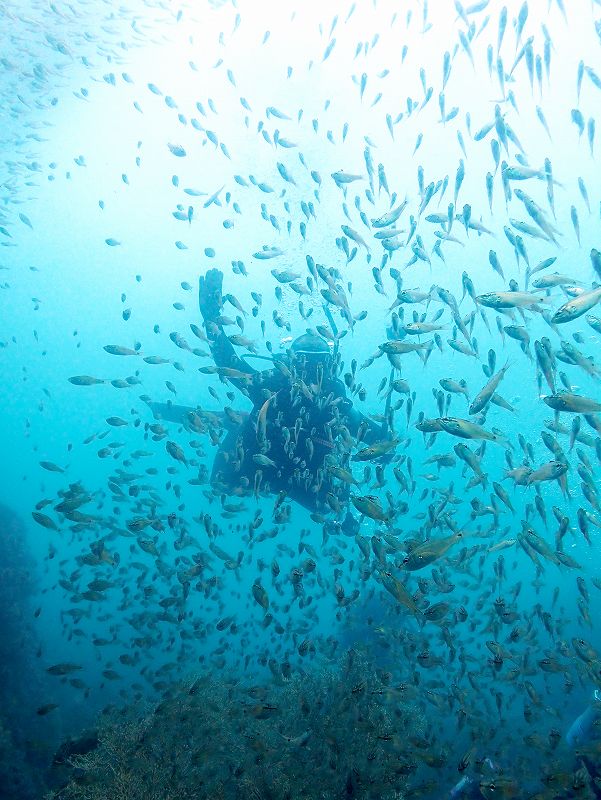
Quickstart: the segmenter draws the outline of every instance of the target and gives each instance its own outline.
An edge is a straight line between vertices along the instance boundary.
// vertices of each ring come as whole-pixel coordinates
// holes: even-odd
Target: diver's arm
[[[387,429],[386,425],[378,424],[368,418],[352,406],[347,413],[347,427],[352,435],[356,436],[360,427],[365,429],[365,433],[361,440],[368,445],[388,438]]]
[[[391,406],[391,392],[389,392],[386,401],[384,416],[384,422],[380,425],[368,419],[351,405],[348,415],[349,419],[349,430],[354,436],[361,425],[368,426],[363,440],[369,445],[378,441],[390,439],[390,425],[389,425]],[[391,371],[390,378],[390,384],[392,384],[395,371]]]
[[[219,322],[222,308],[222,285],[223,273],[215,268],[199,278],[199,308],[203,318],[213,358],[218,367],[233,369],[251,376],[257,371],[237,355],[232,344],[224,332]],[[248,379],[227,376],[231,383],[242,393],[248,394]]]
[[[192,407],[177,405],[170,402],[161,403],[152,401],[144,398],[144,400],[151,410],[155,419],[178,423],[183,423],[186,421],[188,414],[193,413],[196,409]]]
[[[221,328],[217,334],[213,339],[209,337],[211,352],[216,365],[219,367],[234,369],[247,374],[252,377],[257,371],[244,360],[237,355],[232,344]],[[240,391],[247,387],[247,378],[232,378],[228,376],[228,378]]]
[[[175,404],[170,401],[164,402],[155,402],[145,396],[141,397],[151,410],[155,419],[162,421],[178,423],[183,425],[188,428],[196,415],[204,422],[207,416],[219,419],[219,424],[228,430],[237,430],[240,425],[230,419],[223,411],[212,411],[204,410],[199,407],[184,406]],[[244,418],[247,412],[236,412]]]
[[[356,437],[360,428],[364,429],[364,434],[361,439],[368,445],[388,438],[388,426],[386,423],[382,424],[378,424],[369,419],[354,407],[351,399],[347,397],[344,385],[340,380],[336,379],[334,389],[334,393],[339,397],[339,413],[345,424],[352,436]]]
[[[225,333],[221,330],[214,340],[210,341],[211,352],[216,365],[220,367],[224,367],[237,370],[250,376],[240,378],[227,376],[228,380],[242,393],[249,397],[254,406],[260,407],[270,394],[276,393],[288,383],[284,375],[276,369],[258,370],[249,365],[247,361],[238,356]]]

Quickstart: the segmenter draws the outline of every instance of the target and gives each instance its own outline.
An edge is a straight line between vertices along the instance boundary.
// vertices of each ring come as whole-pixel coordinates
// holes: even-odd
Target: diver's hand
[[[207,272],[205,276],[200,276],[199,281],[199,308],[202,316],[206,323],[216,320],[220,316],[222,305],[222,289],[223,273],[217,269],[212,269]]]

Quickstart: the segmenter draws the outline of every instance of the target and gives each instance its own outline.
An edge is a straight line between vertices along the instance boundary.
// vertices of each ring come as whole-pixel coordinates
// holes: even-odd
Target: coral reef
[[[205,676],[179,686],[154,707],[109,713],[101,723],[98,747],[85,754],[70,757],[71,773],[68,785],[48,795],[55,800],[180,800],[196,798],[270,800],[277,798],[395,798],[401,796],[404,785],[417,767],[406,751],[408,738],[419,736],[420,718],[404,701],[401,690],[392,688],[364,655],[350,651],[338,662],[313,673],[297,674],[278,684],[252,685]]]

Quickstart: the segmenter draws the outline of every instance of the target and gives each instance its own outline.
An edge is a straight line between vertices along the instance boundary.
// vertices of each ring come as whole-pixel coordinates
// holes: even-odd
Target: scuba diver
[[[576,758],[566,770],[558,773],[567,775],[569,779],[565,785],[555,787],[551,796],[557,800],[574,800],[586,798],[590,800],[601,800],[601,771],[599,761],[599,737],[597,729],[601,720],[601,690],[596,689],[588,706],[571,724],[565,734],[565,742]],[[482,800],[490,797],[487,789],[495,785],[495,772],[499,772],[493,763],[487,758],[485,762],[489,768],[490,780],[479,781],[473,775],[464,775],[449,792],[449,800]],[[541,793],[536,794],[534,786],[531,792],[523,791],[523,796],[538,797]]]
[[[486,789],[494,784],[494,776],[501,773],[498,767],[487,755],[476,764],[476,772],[472,775],[465,775],[457,781],[448,793],[450,800],[483,800],[487,796]]]
[[[595,738],[595,725],[601,718],[601,690],[597,689],[594,691],[592,700],[588,707],[574,720],[567,732],[565,737],[568,745],[573,748],[578,748],[588,743],[591,739]]]
[[[247,415],[227,409],[222,419],[228,431],[215,457],[211,478],[213,488],[225,494],[274,493],[289,497],[312,512],[339,511],[348,495],[349,482],[333,480],[338,469],[345,468],[351,446],[358,440],[367,446],[386,438],[387,426],[374,423],[355,409],[347,397],[344,384],[337,376],[339,357],[336,345],[331,350],[327,341],[316,333],[308,332],[293,340],[287,355],[273,355],[271,367],[259,372],[237,354],[231,341],[223,330],[222,309],[229,296],[222,296],[222,272],[214,268],[199,278],[199,304],[217,373],[225,378],[250,400],[253,409]],[[175,405],[148,402],[156,418],[186,423],[186,415],[196,410]],[[347,522],[352,525],[353,519],[347,515]]]
[[[572,723],[565,736],[566,744],[575,751],[583,782],[589,786],[591,791],[591,797],[601,800],[601,765],[599,757],[599,725],[601,721],[601,690],[595,688],[591,701],[587,707]],[[576,792],[568,793],[568,796],[575,796]]]

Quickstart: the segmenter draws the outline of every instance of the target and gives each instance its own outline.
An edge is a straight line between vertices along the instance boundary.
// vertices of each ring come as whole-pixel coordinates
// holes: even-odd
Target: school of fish
[[[290,797],[363,797],[440,797],[469,775],[484,798],[596,796],[579,756],[601,766],[601,728],[576,752],[565,743],[565,730],[601,683],[601,632],[595,616],[601,600],[601,190],[596,147],[596,115],[601,97],[601,2],[597,0],[415,0],[402,4],[350,2],[287,11],[258,37],[250,3],[131,2],[118,13],[82,0],[69,6],[8,3],[0,18],[14,26],[1,68],[14,104],[7,107],[0,178],[0,239],[6,303],[26,270],[29,290],[39,270],[20,257],[24,235],[40,249],[40,294],[30,298],[35,314],[67,315],[73,298],[49,287],[42,252],[52,226],[39,224],[38,181],[92,193],[93,146],[65,167],[64,153],[48,165],[35,151],[49,142],[68,88],[75,128],[78,104],[92,115],[97,91],[101,111],[117,93],[136,125],[117,132],[134,156],[130,166],[106,165],[114,186],[95,202],[88,247],[96,252],[91,280],[123,281],[119,305],[112,294],[98,298],[100,341],[75,342],[45,377],[44,398],[31,395],[23,444],[39,496],[28,510],[44,578],[31,627],[59,631],[37,654],[47,688],[36,712],[48,725],[77,697],[78,709],[152,704],[138,747],[181,754],[197,739],[208,744],[173,767],[190,793],[205,774],[207,796]],[[213,333],[198,312],[197,281],[212,266],[224,271],[221,315],[217,321],[244,363],[276,365],[294,338],[308,331],[325,339],[349,400],[383,432],[369,445],[338,419],[323,471],[303,462],[294,474],[317,492],[326,470],[333,489],[311,514],[283,492],[270,493],[269,397],[258,414],[255,460],[260,478],[228,494],[210,482],[212,461],[228,430],[244,419],[249,372],[220,366],[212,359]],[[187,74],[141,75],[135,53],[165,47],[187,23],[198,34],[180,37],[199,58],[182,57]],[[29,433],[30,419],[59,394],[63,416],[88,432],[75,441]],[[110,209],[120,192],[138,191],[144,245]],[[179,424],[152,415],[149,406],[169,402],[194,408]],[[301,64],[285,65],[287,36],[307,37]],[[274,82],[246,80],[244,61],[255,61]],[[333,401],[300,381],[294,390],[324,407]],[[20,344],[3,324],[0,352],[8,358]],[[170,256],[147,276],[148,244]],[[75,779],[55,797],[85,797]],[[204,20],[211,17],[217,40],[201,43]],[[329,83],[338,70],[350,68],[343,87]],[[298,104],[314,92],[322,105],[307,109]],[[300,415],[287,435],[294,441],[306,421]],[[155,293],[145,306],[140,293],[150,283]],[[17,67],[25,46],[32,63]],[[344,529],[350,513],[359,530]]]

